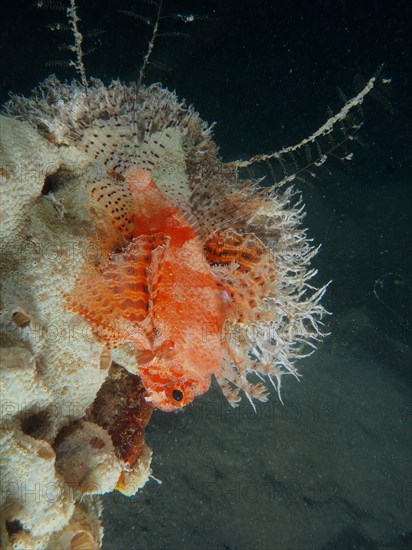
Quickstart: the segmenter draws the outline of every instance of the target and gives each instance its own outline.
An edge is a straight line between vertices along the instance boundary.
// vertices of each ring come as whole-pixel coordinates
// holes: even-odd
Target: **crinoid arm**
[[[317,170],[327,162],[330,157],[336,157],[342,160],[350,160],[353,154],[348,145],[358,140],[359,134],[364,122],[362,107],[367,97],[385,97],[375,88],[384,86],[387,81],[381,77],[383,64],[352,98],[346,99],[341,92],[340,94],[344,99],[344,104],[338,112],[334,113],[329,110],[329,117],[325,123],[309,136],[303,139],[298,143],[267,154],[258,154],[247,160],[241,160],[229,163],[228,166],[237,170],[257,168],[261,165],[265,166],[270,172],[275,182],[269,188],[274,189],[300,180],[306,175],[314,176]]]

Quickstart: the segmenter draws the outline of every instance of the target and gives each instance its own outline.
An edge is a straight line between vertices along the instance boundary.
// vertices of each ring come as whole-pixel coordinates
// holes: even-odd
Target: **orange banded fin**
[[[253,270],[268,253],[268,248],[253,234],[241,234],[231,229],[223,231],[215,231],[205,243],[205,254],[209,263],[217,265],[227,265],[233,262],[237,263],[241,271],[246,272]]]
[[[149,327],[145,321],[148,317],[150,305],[150,294],[148,286],[147,273],[152,261],[152,255],[154,250],[165,243],[165,237],[161,234],[149,236],[145,235],[137,238],[130,242],[128,246],[119,252],[112,254],[108,263],[100,273],[96,271],[88,271],[78,279],[71,294],[66,297],[68,309],[81,315],[91,323],[94,333],[112,347],[127,341],[138,343],[141,350],[149,346],[142,346],[142,335],[147,334]]]
[[[260,319],[261,313],[257,310],[263,299],[272,293],[276,279],[276,267],[271,256],[269,248],[257,237],[253,234],[240,234],[232,229],[220,232],[215,231],[205,244],[205,253],[207,260],[213,265],[212,269],[219,282],[217,282],[225,301],[227,318],[231,321],[242,322]]]

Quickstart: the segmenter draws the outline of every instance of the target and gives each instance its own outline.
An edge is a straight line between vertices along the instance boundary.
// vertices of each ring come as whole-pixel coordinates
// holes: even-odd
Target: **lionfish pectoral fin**
[[[236,262],[240,271],[245,272],[253,272],[263,263],[267,261],[270,254],[269,248],[253,233],[239,233],[230,228],[223,231],[216,231],[212,233],[206,241],[204,247],[206,259],[212,264],[221,265],[228,265],[233,262]]]
[[[206,258],[212,266],[212,270],[219,282],[218,282],[226,308],[227,319],[240,322],[257,318],[257,308],[262,299],[269,294],[275,281],[275,265],[270,255],[269,248],[257,237],[253,234],[241,234],[232,229],[222,231],[215,231],[208,239],[205,244],[205,254]]]
[[[119,252],[113,253],[108,262],[101,272],[89,267],[76,281],[73,291],[65,296],[68,309],[83,316],[91,325],[93,331],[98,338],[105,341],[110,347],[115,347],[124,342],[131,342],[138,349],[150,349],[150,340],[151,324],[148,319],[151,301],[147,272],[151,265],[153,252],[165,242],[165,237],[161,235],[142,235],[132,241]]]

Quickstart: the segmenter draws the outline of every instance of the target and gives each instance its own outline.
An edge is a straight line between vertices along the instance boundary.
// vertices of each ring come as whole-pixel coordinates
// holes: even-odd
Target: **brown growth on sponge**
[[[12,319],[18,328],[24,328],[30,324],[31,320],[31,319],[28,314],[23,311],[17,311],[19,312],[14,312],[12,315]]]
[[[152,413],[153,406],[145,400],[146,392],[139,377],[135,376],[113,363],[108,376],[97,394],[96,398],[87,415],[87,419],[105,428],[111,436],[117,456],[132,466],[138,458],[144,443],[144,431]]]

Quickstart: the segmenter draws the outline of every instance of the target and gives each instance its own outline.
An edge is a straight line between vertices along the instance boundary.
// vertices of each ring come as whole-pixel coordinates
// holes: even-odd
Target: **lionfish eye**
[[[183,398],[183,393],[182,391],[178,389],[174,389],[172,393],[173,398],[177,401],[181,401]]]

